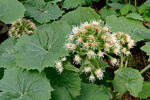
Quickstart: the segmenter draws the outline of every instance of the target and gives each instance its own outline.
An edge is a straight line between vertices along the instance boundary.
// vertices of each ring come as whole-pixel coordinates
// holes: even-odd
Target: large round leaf
[[[110,94],[108,90],[105,86],[102,85],[98,86],[94,84],[92,84],[88,83],[90,84],[82,83],[81,88],[81,94],[78,98],[77,100],[110,100],[109,97]]]
[[[9,68],[15,66],[16,64],[15,59],[16,61],[15,54],[15,50],[14,45],[15,47],[16,41],[14,39],[10,38],[6,40],[0,45],[0,68]]]
[[[139,95],[138,94],[142,89],[143,82],[143,78],[138,70],[131,68],[124,68],[122,69],[120,71],[120,69],[115,72],[115,76],[113,81],[113,85],[115,90],[116,91],[120,92],[122,94],[126,92],[127,91],[129,91],[131,95],[135,96]]]
[[[24,9],[23,3],[22,5],[19,1],[15,0],[0,0],[0,20],[6,23],[6,24],[10,24],[18,19],[22,18],[23,16],[24,18],[25,7]]]
[[[142,90],[143,91],[139,92],[138,97],[144,99],[148,98],[149,96],[150,98],[150,82],[144,82],[143,85]]]
[[[80,7],[75,10],[70,12],[63,16],[61,20],[65,20],[67,22],[71,25],[78,25],[82,23],[82,22],[94,20],[99,20],[100,18],[100,16],[93,10],[95,9],[84,7]]]
[[[0,96],[0,100],[49,100],[51,97],[51,91],[53,90],[51,86],[50,85],[49,81],[42,75],[37,73],[22,71],[23,70],[12,68],[14,69],[7,69],[5,72],[4,76],[2,80],[0,80],[0,89],[2,92]]]
[[[54,22],[54,23],[44,27],[46,27],[45,29],[47,30],[38,30],[34,32],[34,35],[30,36],[26,35],[22,36],[18,41],[16,45],[17,54],[16,55],[16,61],[17,65],[18,65],[23,68],[28,69],[37,69],[40,71],[41,71],[46,67],[50,66],[53,67],[55,63],[60,57],[68,55],[68,53],[64,45],[65,45],[67,33],[68,35],[70,31],[71,30],[69,25],[65,23],[61,22]]]

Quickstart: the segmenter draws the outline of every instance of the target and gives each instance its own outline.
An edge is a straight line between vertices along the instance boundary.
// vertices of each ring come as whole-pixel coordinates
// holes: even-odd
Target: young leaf
[[[50,80],[53,85],[57,85],[58,87],[62,87],[67,89],[65,90],[64,88],[64,91],[66,91],[64,94],[64,95],[69,94],[72,98],[76,99],[75,98],[80,95],[80,86],[81,80],[78,75],[79,74],[73,71],[64,70],[61,74],[61,75],[58,74],[55,69],[51,68],[47,69],[46,70],[47,76]],[[59,90],[54,91],[54,93],[55,95],[59,93],[57,91]],[[66,93],[67,91],[69,93]],[[60,93],[59,95],[61,95]]]
[[[67,9],[74,8],[75,8],[84,4],[85,4],[85,0],[65,0],[62,7]]]
[[[88,21],[95,20],[99,20],[100,18],[100,16],[93,10],[95,9],[83,7],[80,7],[75,10],[70,12],[63,16],[61,20],[63,20],[67,22],[69,23],[67,24],[74,25],[78,25],[83,22]]]
[[[138,94],[142,89],[143,82],[143,78],[138,70],[131,68],[124,68],[120,70],[118,70],[115,72],[115,76],[113,82],[113,84],[115,91],[120,92],[122,94],[126,92],[127,91],[129,91],[131,95],[135,96],[136,98],[138,95]]]
[[[0,68],[10,68],[16,65],[15,59],[16,61],[15,54],[15,50],[14,45],[15,47],[16,41],[14,39],[10,38],[6,40],[0,45]]]
[[[137,20],[143,21],[143,17],[137,13],[131,13],[129,14],[125,17]]]
[[[144,4],[142,4],[138,9],[139,14],[143,14],[147,8],[148,7]]]
[[[25,9],[24,7],[19,1],[15,0],[0,0],[0,20],[7,24],[11,24],[18,19],[22,19],[20,18],[24,17]]]
[[[126,5],[124,5],[120,10],[121,15],[127,15],[129,13],[130,9],[130,5],[128,4]]]
[[[44,0],[28,0],[28,1],[25,5],[27,13],[28,16],[29,14],[29,16],[34,18],[37,22],[42,23],[46,23],[51,21],[49,20],[54,20],[59,18],[63,13],[62,9],[61,11],[60,9],[56,4],[52,4],[49,2],[50,3],[45,3]]]
[[[32,36],[24,35],[19,39],[16,45],[17,54],[16,55],[16,59],[17,65],[19,65],[21,67],[29,70],[30,69],[37,69],[40,71],[41,71],[46,67],[51,66],[49,67],[53,67],[56,61],[61,57],[68,55],[68,53],[64,45],[65,45],[66,37],[69,33],[71,30],[69,25],[65,23],[61,22],[55,22],[51,24],[50,24],[47,30],[44,31],[40,30],[35,31],[33,35]]]
[[[78,98],[77,100],[110,100],[109,97],[110,93],[109,93],[107,88],[106,87],[102,85],[98,86],[94,84],[88,83],[90,84],[84,83],[82,83],[81,88],[81,94]]]
[[[19,69],[14,68],[12,69],[7,69],[5,72],[4,76],[2,80],[0,80],[0,89],[2,92],[0,96],[0,100],[49,100],[51,97],[51,91],[53,91],[52,87],[50,85],[49,81],[43,76],[37,73],[34,73],[23,71]]]
[[[150,30],[149,30],[146,28],[145,28],[143,24],[139,21],[128,19],[124,17],[121,17],[117,18],[117,17],[113,15],[108,17],[107,16],[106,21],[107,25],[111,28],[111,31],[116,32],[124,32],[130,34],[132,38],[133,39],[137,41],[138,41],[146,39],[150,39]]]
[[[139,92],[138,97],[142,99],[146,99],[146,98],[150,97],[150,82],[144,82],[143,85],[142,90],[143,91]]]
[[[118,3],[109,3],[109,6],[115,9],[120,9],[125,5]]]

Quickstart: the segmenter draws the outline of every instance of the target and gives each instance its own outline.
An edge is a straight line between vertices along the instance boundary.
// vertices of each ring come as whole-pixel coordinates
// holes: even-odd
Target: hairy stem
[[[135,0],[134,3],[136,7],[137,5],[137,1]]]

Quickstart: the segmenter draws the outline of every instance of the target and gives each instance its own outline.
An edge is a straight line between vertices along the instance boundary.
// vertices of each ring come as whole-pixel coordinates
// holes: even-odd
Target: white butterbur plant
[[[101,21],[94,21],[96,20],[90,22],[86,22],[82,23],[80,26],[74,26],[72,29],[72,31],[68,37],[67,43],[65,45],[70,54],[70,58],[72,58],[72,62],[71,63],[75,66],[80,66],[81,73],[86,73],[84,74],[89,75],[88,78],[90,82],[94,82],[96,79],[101,80],[103,80],[104,76],[105,69],[103,65],[100,63],[98,62],[101,62],[101,59],[105,64],[104,59],[108,59],[109,64],[110,64],[113,66],[120,66],[120,63],[123,63],[122,59],[121,59],[123,56],[126,57],[130,56],[130,50],[135,44],[134,39],[133,41],[129,35],[122,32],[112,33],[109,28],[108,26],[103,26],[101,23]],[[59,73],[62,73],[63,69],[64,69],[63,66],[62,62],[67,61],[65,57],[59,62],[56,62],[56,68]]]

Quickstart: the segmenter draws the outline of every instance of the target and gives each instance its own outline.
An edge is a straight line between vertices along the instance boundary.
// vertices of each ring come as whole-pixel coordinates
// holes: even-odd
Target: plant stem
[[[107,8],[109,4],[109,0],[106,0],[106,8]]]
[[[145,67],[145,68],[140,71],[141,75],[143,73],[150,68],[150,63],[149,65]]]
[[[129,4],[131,4],[131,1],[129,0]]]
[[[137,5],[137,1],[135,0],[134,4],[135,4],[136,7]]]
[[[92,8],[92,0],[90,0],[90,5]]]
[[[125,63],[125,67],[127,67],[128,63],[128,58]]]
[[[121,60],[119,68],[122,68],[123,66],[123,55],[121,55]]]

